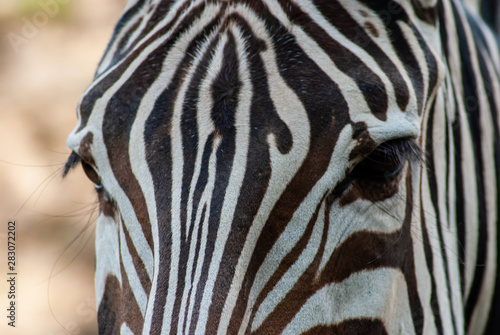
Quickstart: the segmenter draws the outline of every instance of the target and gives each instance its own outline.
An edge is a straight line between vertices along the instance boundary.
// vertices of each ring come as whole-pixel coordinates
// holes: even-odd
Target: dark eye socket
[[[367,181],[375,183],[382,183],[391,182],[397,179],[406,161],[416,161],[421,160],[421,151],[419,146],[411,139],[396,139],[384,143],[380,145],[361,161],[352,171],[350,175],[352,179],[363,181]]]
[[[87,163],[83,161],[81,163],[84,171],[87,176],[95,185],[96,189],[100,189],[103,187],[99,176],[92,166]]]

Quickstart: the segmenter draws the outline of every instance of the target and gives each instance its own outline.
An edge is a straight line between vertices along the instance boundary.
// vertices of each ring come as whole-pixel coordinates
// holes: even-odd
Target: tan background
[[[126,0],[0,0],[0,334],[58,335],[63,334],[87,335],[96,334],[95,302],[93,281],[94,263],[93,238],[96,206],[94,190],[79,168],[63,180],[61,170],[70,152],[65,145],[65,139],[76,123],[75,109],[81,95],[92,79],[93,73],[111,35],[113,27],[125,5]],[[16,220],[17,266],[17,320],[15,329],[7,326],[6,310],[8,304],[6,232],[8,220]],[[49,3],[57,15],[49,17],[39,3]],[[15,50],[11,39],[19,40],[28,36]],[[34,32],[25,27],[30,23],[36,25]]]

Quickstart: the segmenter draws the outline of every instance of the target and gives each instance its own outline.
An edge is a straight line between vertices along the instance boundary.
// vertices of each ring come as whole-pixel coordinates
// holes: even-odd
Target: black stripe
[[[451,135],[453,139],[455,167],[455,212],[457,231],[457,246],[459,261],[460,280],[463,296],[465,297],[465,263],[466,243],[465,245],[466,237],[466,228],[467,224],[465,214],[465,192],[463,180],[465,176],[464,175],[462,165],[463,159],[462,155],[463,151],[462,140],[462,126],[458,108],[456,107],[454,111],[450,111],[456,115],[455,121],[452,124],[452,130]],[[455,100],[455,103],[458,107],[459,102]]]
[[[427,268],[430,275],[431,285],[431,291],[430,302],[432,311],[434,318],[434,324],[437,330],[437,334],[443,334],[443,329],[441,317],[439,309],[439,303],[437,295],[436,281],[434,274],[433,252],[429,237],[425,218],[425,214],[422,204],[420,210],[421,222],[422,234],[424,250]],[[428,322],[428,320],[424,319],[424,328],[425,326],[425,322]],[[421,197],[421,204],[423,200]]]
[[[302,335],[343,335],[350,334],[348,335],[361,334],[380,335],[384,335],[389,334],[385,328],[384,322],[378,319],[361,319],[351,319],[345,320],[337,324],[333,325],[319,325],[312,328],[303,333]]]
[[[126,244],[125,246],[128,250],[131,256],[133,265],[137,273],[138,277],[145,292],[149,299],[151,287],[151,280],[150,280],[144,264],[141,260],[139,256],[136,248],[131,238],[128,230],[123,223],[122,227],[125,238]]]

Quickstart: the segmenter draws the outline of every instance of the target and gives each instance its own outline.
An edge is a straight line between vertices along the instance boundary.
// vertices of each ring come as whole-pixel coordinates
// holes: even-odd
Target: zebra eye
[[[351,178],[361,181],[377,183],[385,183],[394,181],[398,178],[407,160],[411,161],[420,156],[420,150],[418,146],[413,140],[407,139],[399,139],[386,142],[380,145],[367,156],[355,167],[351,173]]]
[[[97,173],[92,166],[87,163],[83,161],[81,163],[84,171],[87,176],[94,184],[96,189],[99,190],[103,188],[101,181]]]

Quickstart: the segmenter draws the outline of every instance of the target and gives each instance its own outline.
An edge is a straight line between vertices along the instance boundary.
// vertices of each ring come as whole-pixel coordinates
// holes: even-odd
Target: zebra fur
[[[327,0],[183,1],[130,0],[95,74],[95,79],[79,103],[77,126],[67,140],[73,152],[65,173],[80,161],[96,188],[101,210],[96,229],[96,293],[100,334],[495,334],[499,328],[498,227],[500,62],[498,37],[459,0]]]

